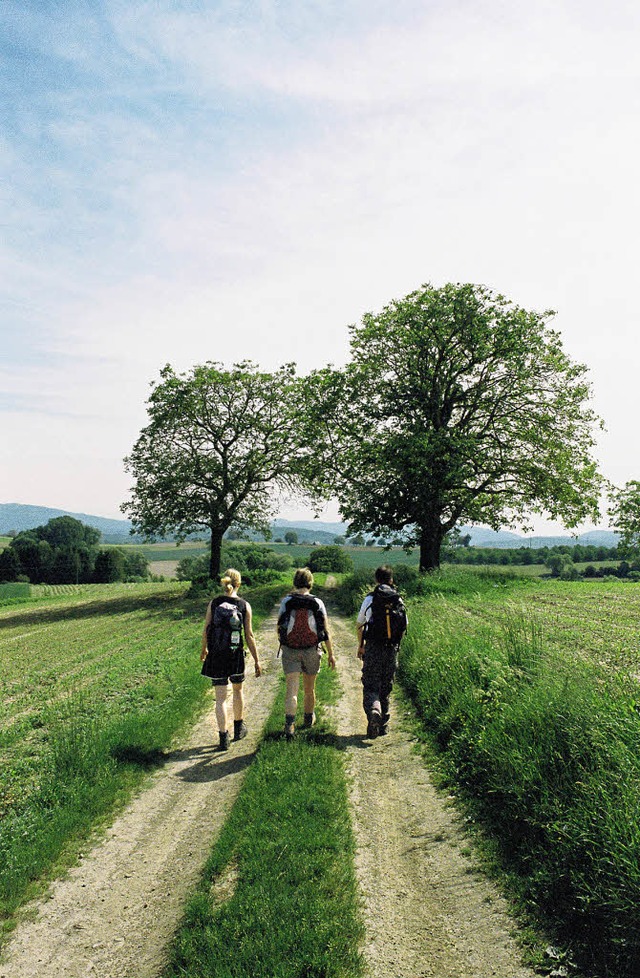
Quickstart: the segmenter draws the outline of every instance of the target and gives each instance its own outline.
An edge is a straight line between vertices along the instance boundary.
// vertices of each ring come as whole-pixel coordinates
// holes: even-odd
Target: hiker
[[[245,656],[243,636],[254,660],[255,676],[259,677],[262,672],[252,627],[252,613],[250,604],[236,595],[242,579],[238,570],[229,567],[221,579],[224,594],[213,599],[208,606],[202,636],[201,660],[203,664],[202,673],[210,678],[215,689],[216,717],[219,730],[219,751],[226,751],[229,747],[229,736],[227,712],[227,698],[229,681],[232,688],[234,727],[233,741],[239,741],[247,735],[247,727],[244,721],[244,707],[243,684],[245,677]]]
[[[386,565],[377,568],[375,572],[376,587],[364,598],[357,617],[358,647],[357,655],[362,661],[363,706],[367,719],[367,736],[373,739],[388,732],[389,701],[396,669],[399,646],[407,627],[407,617],[403,602],[394,586],[392,569]]]
[[[295,730],[295,720],[301,673],[303,678],[304,700],[304,728],[312,727],[315,722],[315,684],[322,657],[322,643],[326,646],[329,667],[335,670],[336,664],[330,636],[327,629],[327,617],[325,605],[320,599],[310,594],[313,583],[313,575],[308,568],[297,569],[294,575],[292,592],[284,597],[280,606],[278,618],[278,635],[286,684],[285,719],[284,733],[288,741],[293,738]]]

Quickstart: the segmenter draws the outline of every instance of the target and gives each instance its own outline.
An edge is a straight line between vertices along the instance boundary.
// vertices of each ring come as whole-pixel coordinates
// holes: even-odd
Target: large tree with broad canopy
[[[437,289],[429,284],[351,327],[351,361],[343,371],[330,368],[317,371],[307,380],[308,422],[315,432],[317,451],[309,459],[308,475],[318,491],[338,497],[343,518],[350,522],[351,530],[386,536],[403,532],[406,542],[419,545],[421,570],[438,568],[443,537],[459,523],[527,527],[531,514],[544,514],[572,528],[587,518],[597,519],[601,479],[592,455],[594,427],[601,423],[588,405],[590,390],[584,365],[573,364],[563,350],[560,335],[547,325],[554,314],[528,311],[476,284],[449,284]]]
[[[161,380],[154,385],[147,404],[149,423],[142,431],[124,465],[134,478],[130,500],[121,507],[131,518],[134,530],[149,537],[174,533],[179,541],[193,532],[206,528],[211,540],[210,577],[219,576],[223,534],[231,527],[268,530],[276,490],[291,490],[296,487],[295,462],[298,455],[294,424],[298,401],[298,384],[292,364],[270,373],[261,372],[251,362],[242,362],[227,370],[219,363],[210,362],[178,375],[169,364],[161,372]]]

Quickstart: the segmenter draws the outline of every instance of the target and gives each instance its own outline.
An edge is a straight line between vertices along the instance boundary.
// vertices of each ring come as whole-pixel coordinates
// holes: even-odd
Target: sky
[[[146,421],[145,400],[165,363],[185,372],[198,362],[252,360],[267,369],[295,360],[301,372],[348,359],[348,325],[426,283],[481,283],[529,309],[558,311],[553,322],[571,359],[588,365],[595,410],[606,422],[595,452],[605,476],[618,486],[640,475],[636,397],[640,346],[636,284],[640,220],[640,6],[634,1],[552,0],[234,0],[2,0],[0,7],[0,308],[0,500],[116,517],[132,483],[122,464]],[[310,516],[301,503],[290,502],[280,516]],[[536,520],[540,533],[557,526]],[[337,518],[332,504],[322,518]]]

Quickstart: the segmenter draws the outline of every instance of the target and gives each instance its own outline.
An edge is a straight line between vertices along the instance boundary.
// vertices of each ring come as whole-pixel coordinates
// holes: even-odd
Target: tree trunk
[[[439,521],[430,525],[421,527],[420,540],[420,563],[419,568],[420,572],[426,572],[439,569],[441,548],[445,533]]]
[[[211,550],[209,572],[209,577],[214,581],[219,578],[221,569],[221,552],[224,529],[219,526],[211,526]]]

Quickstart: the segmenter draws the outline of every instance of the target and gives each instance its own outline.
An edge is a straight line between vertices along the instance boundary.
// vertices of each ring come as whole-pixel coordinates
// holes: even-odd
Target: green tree
[[[18,577],[22,572],[21,564],[17,552],[13,547],[8,547],[0,552],[0,582],[11,582],[16,581]]]
[[[527,312],[481,286],[450,284],[438,289],[428,285],[351,327],[351,361],[342,372],[327,367],[308,378],[310,413],[320,446],[318,463],[308,475],[321,492],[338,495],[342,516],[355,530],[388,535],[400,532],[420,547],[420,570],[438,568],[443,538],[461,521],[492,526],[527,526],[530,514],[547,514],[571,527],[588,518],[597,519],[601,478],[591,454],[594,445],[593,428],[600,422],[588,405],[590,390],[584,365],[573,364],[564,352],[559,335],[547,326],[552,313]]]
[[[349,572],[353,570],[353,561],[350,555],[339,545],[328,545],[315,548],[309,557],[308,564],[309,569],[315,572]]]
[[[220,364],[212,363],[194,367],[189,374],[176,374],[169,364],[161,372],[161,380],[153,387],[147,406],[149,423],[142,431],[124,467],[135,477],[130,500],[121,507],[132,519],[133,530],[149,537],[174,532],[180,542],[190,533],[205,528],[209,530],[211,551],[209,572],[212,579],[219,575],[223,534],[232,526],[268,532],[273,512],[273,500],[275,489],[293,490],[298,486],[295,470],[300,448],[294,436],[297,428],[295,419],[299,401],[298,384],[291,364],[271,373],[259,372],[253,363],[243,362],[226,371]]]
[[[628,556],[634,555],[640,548],[640,481],[630,480],[621,488],[614,489],[611,494],[610,504],[608,511],[613,527],[620,535],[619,550],[621,555]]]
[[[285,531],[284,538],[285,542],[290,545],[298,544],[298,535],[296,531],[292,530]]]
[[[99,551],[96,558],[94,572],[94,581],[98,583],[113,583],[124,580],[126,573],[126,555],[122,550],[115,548],[108,549]]]

